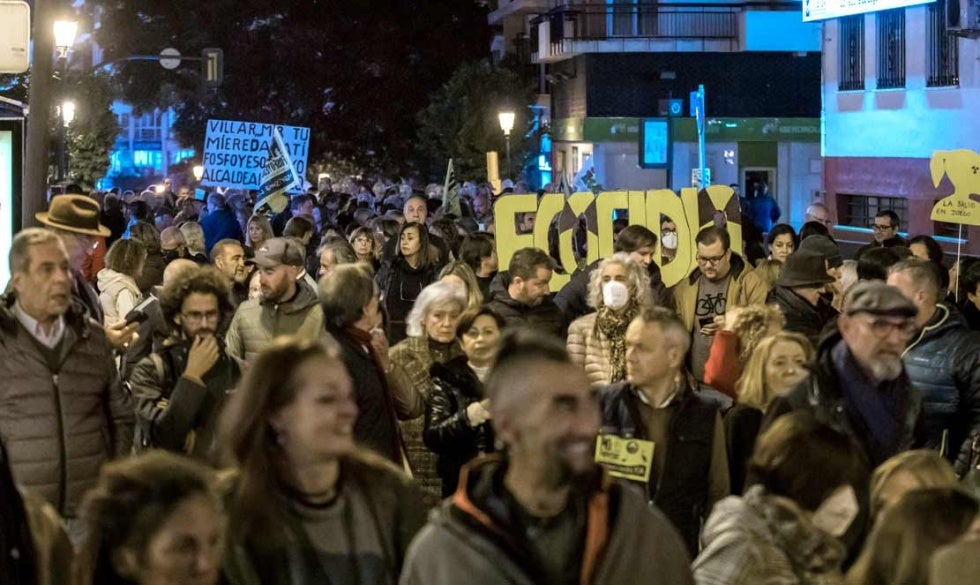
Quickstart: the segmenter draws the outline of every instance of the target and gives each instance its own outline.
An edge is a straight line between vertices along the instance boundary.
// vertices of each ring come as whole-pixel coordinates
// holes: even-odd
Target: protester
[[[407,318],[407,338],[392,347],[389,354],[393,366],[405,374],[427,404],[431,390],[430,369],[436,364],[443,364],[462,355],[462,350],[456,338],[456,328],[461,314],[466,308],[466,300],[462,290],[451,284],[438,282],[424,287]],[[442,494],[441,480],[436,468],[436,457],[423,443],[424,419],[420,416],[400,424],[404,447],[413,476],[424,491],[431,495],[435,502]]]
[[[930,563],[928,585],[973,585],[980,574],[980,526],[976,521],[971,534],[960,541],[940,548],[933,554]]]
[[[167,263],[162,254],[160,240],[160,233],[154,225],[140,222],[130,228],[130,239],[141,244],[146,251],[146,256],[141,273],[136,278],[136,282],[142,295],[147,295],[152,288],[161,284],[163,277],[163,273]]]
[[[319,260],[319,266],[317,274],[319,279],[330,276],[333,272],[334,268],[343,264],[351,264],[357,262],[356,254],[351,246],[346,241],[336,238],[332,238],[322,243],[317,252]]]
[[[778,204],[775,199],[770,193],[768,184],[762,181],[755,185],[752,189],[748,199],[748,208],[743,211],[758,229],[761,233],[769,233],[773,228],[773,224],[779,219],[781,212]]]
[[[82,509],[87,535],[76,566],[76,585],[151,585],[161,583],[190,583],[202,585],[216,585],[219,579],[224,545],[224,522],[222,506],[214,489],[211,473],[205,467],[164,452],[155,452],[138,458],[110,464],[103,469],[98,483],[86,496]]]
[[[764,303],[767,292],[762,283],[739,255],[731,251],[730,234],[724,229],[711,226],[702,230],[696,236],[698,267],[686,278],[681,280],[673,289],[673,300],[679,314],[691,337],[690,363],[693,374],[698,381],[704,381],[704,366],[709,354],[712,340],[723,322],[723,315],[728,309],[740,306]]]
[[[391,260],[383,265],[377,276],[382,305],[388,318],[387,333],[390,342],[397,343],[406,337],[407,317],[417,297],[426,286],[435,281],[440,267],[438,260],[438,249],[430,244],[428,231],[422,223],[409,222],[402,226],[398,237],[399,243],[398,251]]]
[[[760,437],[750,463],[751,486],[742,497],[733,496],[718,503],[705,526],[702,551],[693,564],[697,585],[751,585],[765,583],[831,584],[842,582],[841,567],[847,551],[839,539],[858,517],[859,506],[855,488],[866,480],[866,472],[848,437],[819,422],[808,413],[798,412],[782,418]]]
[[[736,399],[736,383],[742,374],[745,365],[761,340],[782,330],[785,320],[780,309],[771,305],[752,305],[744,307],[736,307],[726,312],[724,324],[719,332],[714,336],[708,360],[705,365],[705,382],[714,389],[733,399]]]
[[[458,490],[432,517],[410,548],[400,585],[439,583],[594,583],[605,585],[648,582],[675,585],[693,584],[684,547],[667,521],[635,491],[603,476],[592,455],[599,426],[599,412],[582,369],[571,363],[560,341],[533,330],[520,330],[506,337],[486,384],[495,439],[505,448],[501,455],[474,461],[462,470]]]
[[[724,418],[732,493],[740,496],[745,485],[745,472],[761,426],[763,415],[776,396],[784,396],[796,387],[808,374],[805,366],[813,360],[814,348],[805,337],[797,333],[779,332],[762,340],[749,355],[745,368],[736,385],[737,401],[734,407],[727,411]]]
[[[177,227],[169,227],[161,231],[161,252],[165,262],[169,263],[177,259],[188,258],[186,247],[186,242],[182,233]]]
[[[318,266],[318,260],[316,254],[319,243],[316,237],[316,229],[312,220],[302,216],[297,216],[290,219],[287,223],[283,231],[283,237],[292,238],[298,241],[304,251],[305,262],[304,267],[309,275],[316,274]]]
[[[716,406],[694,390],[689,376],[684,372],[683,363],[690,341],[684,325],[673,312],[660,307],[642,310],[629,326],[626,333],[627,381],[601,389],[599,398],[602,411],[602,434],[653,442],[652,460],[642,472],[648,479],[637,479],[651,502],[664,512],[680,533],[691,555],[697,552],[700,525],[716,502],[729,495],[729,474],[722,421]]]
[[[454,285],[460,288],[465,294],[467,301],[466,310],[473,310],[482,306],[484,301],[478,280],[470,266],[464,262],[459,260],[455,260],[445,265],[439,272],[438,279],[441,282],[446,282]]]
[[[135,280],[141,274],[146,255],[146,249],[138,242],[131,240],[118,240],[109,251],[106,257],[106,267],[100,271],[98,277],[99,297],[106,325],[122,321],[126,316],[141,300],[142,294]]]
[[[905,494],[916,489],[956,487],[958,479],[949,462],[934,451],[922,449],[900,452],[877,467],[871,476],[870,489],[871,519],[875,521],[886,510],[896,503]]]
[[[275,237],[269,220],[265,215],[259,214],[253,214],[249,219],[247,224],[245,244],[246,250],[248,257],[254,256],[254,251],[258,249],[265,241]]]
[[[814,345],[818,343],[827,324],[837,317],[838,312],[824,295],[827,285],[835,283],[835,279],[827,273],[826,259],[816,252],[802,249],[789,257],[775,286],[768,294],[766,302],[778,306],[785,318],[785,330],[805,335]]]
[[[537,248],[523,248],[516,251],[512,257],[507,271],[498,273],[491,286],[492,300],[488,302],[487,306],[503,317],[510,327],[523,326],[530,327],[561,338],[565,337],[567,325],[560,309],[549,297],[550,291],[549,283],[556,265],[554,260],[545,252]]]
[[[359,445],[372,450],[400,466],[406,464],[404,457],[397,421],[414,419],[425,411],[422,396],[406,377],[400,368],[395,368],[389,357],[389,345],[381,329],[382,321],[377,289],[369,267],[359,263],[339,265],[330,277],[320,280],[319,293],[326,329],[339,345],[341,358],[351,378],[359,415],[354,428],[354,437]]]
[[[501,317],[486,307],[468,311],[460,317],[455,333],[465,355],[459,356],[444,363],[434,363],[430,370],[432,388],[426,404],[426,413],[423,437],[426,446],[437,454],[437,470],[442,482],[442,497],[449,497],[458,487],[461,468],[477,456],[495,452],[495,444],[488,399],[484,385],[496,355],[505,323]]]
[[[358,261],[371,265],[375,271],[380,267],[380,248],[371,228],[362,226],[354,230],[349,239],[349,241],[355,252]]]
[[[274,238],[267,241],[256,252],[254,262],[260,274],[261,298],[257,300],[247,300],[239,306],[229,327],[226,338],[227,355],[249,363],[278,336],[293,335],[306,339],[328,341],[323,328],[323,313],[318,303],[316,291],[299,278],[303,269],[303,252],[294,240],[287,238]]]
[[[917,328],[913,320],[918,310],[896,288],[875,281],[858,283],[849,290],[838,323],[838,330],[821,340],[810,377],[787,395],[774,400],[763,424],[764,429],[777,417],[791,410],[811,410],[818,419],[853,438],[870,465],[876,466],[897,453],[921,444],[925,438],[921,409],[921,396],[911,385],[900,356]]]
[[[247,300],[247,287],[246,282],[249,275],[249,270],[245,263],[245,251],[240,241],[233,239],[224,239],[215,243],[211,250],[211,263],[223,279],[235,307]]]
[[[155,447],[192,455],[198,459],[209,460],[215,454],[217,419],[227,396],[234,388],[240,376],[238,364],[228,356],[221,340],[222,329],[233,309],[229,299],[228,287],[214,268],[198,268],[166,284],[160,299],[161,309],[166,322],[172,324],[172,335],[166,347],[149,355],[136,366],[129,381],[130,388],[136,401],[137,421],[135,447],[139,450]]]
[[[566,343],[571,360],[584,368],[592,386],[604,386],[623,381],[626,377],[626,331],[631,322],[642,311],[653,307],[648,275],[641,265],[633,261],[631,256],[622,252],[601,261],[590,277],[588,304],[597,311],[576,319],[570,326]]]
[[[498,260],[495,247],[494,235],[480,232],[468,235],[460,245],[460,259],[471,267],[475,274],[479,285],[481,294],[484,300],[491,299],[490,289],[491,283],[498,271]]]
[[[900,236],[899,232],[900,224],[900,219],[897,213],[891,210],[879,210],[876,214],[871,226],[873,231],[873,238],[872,242],[858,249],[854,258],[860,261],[864,253],[875,248],[907,247],[908,245],[906,240]]]
[[[790,256],[799,246],[795,230],[789,224],[775,224],[768,233],[766,241],[769,249],[769,259],[773,259],[785,263]]]
[[[661,215],[661,230],[660,234],[662,243],[661,250],[662,265],[666,265],[676,257],[679,241],[676,224],[671,218]]]
[[[229,550],[224,562],[224,575],[229,585],[253,585],[277,583],[396,583],[410,542],[425,520],[426,509],[420,494],[407,478],[375,455],[357,449],[355,389],[336,350],[312,341],[285,337],[267,348],[255,361],[227,408],[221,424],[227,461],[236,468],[229,495]]]
[[[102,462],[130,453],[133,433],[133,407],[121,388],[111,346],[102,331],[81,307],[72,303],[70,263],[62,241],[51,231],[28,227],[14,237],[9,254],[11,292],[0,299],[0,379],[5,380],[0,391],[0,435],[5,442],[16,482],[46,499],[70,523],[69,530],[77,538],[76,508],[85,490],[93,484]]]
[[[804,222],[816,222],[821,224],[828,228],[832,228],[833,224],[830,218],[830,214],[829,210],[825,204],[820,202],[814,202],[805,209],[805,215]]]
[[[872,531],[859,558],[847,575],[848,585],[898,585],[928,582],[929,566],[933,553],[945,545],[951,544],[966,536],[977,521],[980,505],[973,497],[955,488],[933,488],[909,492],[901,497],[883,516]]]
[[[179,229],[184,239],[187,257],[199,264],[207,264],[207,260],[208,256],[206,251],[205,236],[202,227],[199,223],[191,221],[181,225]]]

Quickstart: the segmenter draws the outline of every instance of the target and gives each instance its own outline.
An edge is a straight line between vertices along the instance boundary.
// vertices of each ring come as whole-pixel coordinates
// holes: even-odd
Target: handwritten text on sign
[[[973,225],[980,225],[980,202],[973,196],[980,196],[980,154],[970,150],[959,149],[948,151],[935,151],[930,160],[930,170],[934,185],[938,189],[944,178],[948,178],[954,189],[952,194],[938,201],[931,212],[931,220],[954,224]]]
[[[306,172],[310,133],[309,128],[224,120],[208,120],[204,148],[202,185],[257,189],[260,185],[274,130],[278,129],[299,177],[305,177]]]

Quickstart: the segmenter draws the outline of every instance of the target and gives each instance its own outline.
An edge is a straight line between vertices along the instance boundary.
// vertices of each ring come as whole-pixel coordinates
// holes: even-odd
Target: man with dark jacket
[[[631,225],[622,230],[616,237],[614,244],[614,252],[628,253],[632,259],[649,272],[651,290],[656,304],[661,306],[669,304],[671,300],[662,281],[659,266],[652,261],[656,250],[657,236],[645,226]],[[571,323],[577,318],[594,311],[587,303],[588,287],[592,273],[603,260],[599,259],[582,270],[576,271],[569,282],[555,295],[554,301],[562,311],[567,323]]]
[[[980,334],[969,329],[955,311],[939,303],[943,291],[939,269],[934,262],[916,259],[907,259],[891,267],[887,282],[901,291],[919,310],[914,322],[920,331],[906,349],[903,360],[910,379],[922,396],[922,406],[927,434],[926,447],[941,451],[961,476],[966,472],[970,462],[972,442],[980,433]]]
[[[504,445],[503,455],[476,460],[463,469],[458,491],[431,518],[410,547],[399,584],[454,583],[528,585],[547,583],[586,583],[600,585],[655,583],[666,585],[693,585],[688,556],[676,532],[657,510],[649,506],[639,491],[610,479],[594,461],[595,437],[599,429],[599,412],[583,370],[571,363],[562,343],[537,331],[519,330],[507,335],[487,381],[492,424],[498,440]]]
[[[838,331],[823,338],[810,377],[785,396],[776,398],[770,406],[762,425],[763,430],[784,413],[799,409],[811,410],[818,419],[853,438],[871,467],[875,467],[897,453],[922,444],[925,437],[921,409],[921,397],[911,384],[902,361],[902,353],[915,331],[916,308],[899,290],[879,281],[861,281],[848,289],[838,321]]]
[[[241,376],[237,362],[226,355],[218,333],[232,309],[227,285],[215,269],[195,267],[193,271],[167,284],[161,296],[160,303],[165,321],[172,326],[174,335],[163,350],[151,354],[138,363],[128,383],[137,402],[137,418],[136,449],[161,448],[208,460],[214,452],[217,421],[226,397]]]
[[[899,235],[900,223],[900,219],[897,213],[892,210],[880,210],[876,215],[872,224],[873,234],[873,240],[868,244],[859,248],[855,255],[855,259],[860,260],[862,255],[867,251],[877,248],[907,247],[907,241]]]
[[[223,195],[213,192],[208,199],[208,214],[201,219],[200,224],[205,236],[205,253],[210,255],[212,249],[217,242],[226,239],[232,239],[242,242],[244,239],[241,226],[233,211],[227,203]]]
[[[561,311],[551,298],[549,285],[556,262],[545,252],[537,248],[528,247],[516,251],[512,257],[507,271],[499,273],[491,284],[492,300],[486,305],[503,317],[509,327],[520,326],[531,327],[564,339],[567,329],[567,324]]]
[[[835,282],[835,278],[828,274],[825,257],[815,252],[801,249],[789,256],[784,265],[780,277],[766,299],[766,304],[776,304],[785,316],[785,330],[804,334],[816,346],[824,328],[838,313],[831,303],[823,294],[827,285]]]
[[[31,228],[21,231],[14,239],[9,253],[12,292],[0,300],[0,429],[0,433],[9,451],[10,464],[17,482],[50,502],[61,516],[73,520],[83,494],[96,483],[101,464],[130,452],[133,434],[133,407],[120,385],[112,350],[103,331],[81,307],[72,303],[69,259],[60,237],[47,230]]]
[[[634,440],[640,445],[649,444],[652,455],[639,476],[630,478],[642,486],[648,499],[665,513],[680,533],[691,555],[697,555],[700,528],[714,504],[730,494],[728,465],[723,424],[717,406],[695,393],[683,366],[690,342],[685,326],[673,312],[664,308],[644,309],[626,330],[627,381],[603,389],[600,394],[602,425],[600,440],[613,436]]]

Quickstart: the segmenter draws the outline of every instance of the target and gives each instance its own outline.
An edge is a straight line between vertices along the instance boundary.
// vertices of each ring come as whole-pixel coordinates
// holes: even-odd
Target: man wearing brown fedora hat
[[[84,195],[67,194],[53,197],[48,211],[35,213],[36,219],[60,237],[69,256],[72,278],[72,298],[86,309],[90,317],[99,323],[105,325],[105,331],[111,344],[118,350],[123,350],[128,347],[139,324],[133,324],[127,327],[120,323],[104,323],[104,315],[98,294],[94,289],[81,275],[86,253],[94,245],[94,238],[107,237],[111,234],[110,229],[100,224],[100,208],[98,202]]]
[[[784,328],[788,331],[800,333],[807,336],[813,344],[817,345],[822,332],[827,323],[837,316],[837,311],[823,294],[827,285],[835,282],[835,278],[828,273],[827,261],[823,255],[812,250],[800,249],[788,257],[782,269],[780,277],[766,299],[767,304],[776,304],[783,313],[786,323]]]

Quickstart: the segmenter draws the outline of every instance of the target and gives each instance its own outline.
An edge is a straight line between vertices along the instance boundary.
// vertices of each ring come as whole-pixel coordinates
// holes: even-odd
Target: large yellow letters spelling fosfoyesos
[[[676,223],[678,234],[678,248],[674,260],[660,267],[665,286],[672,286],[688,275],[696,265],[695,237],[700,230],[712,224],[716,211],[726,211],[728,230],[731,236],[733,251],[742,252],[742,232],[738,201],[730,187],[717,184],[699,192],[694,188],[682,188],[680,197],[669,189],[603,192],[598,195],[588,192],[575,193],[566,198],[562,193],[545,194],[539,200],[536,194],[517,194],[500,197],[494,207],[497,252],[501,269],[505,270],[516,250],[527,247],[549,250],[548,237],[553,219],[565,212],[576,218],[595,205],[594,222],[587,227],[587,264],[613,254],[613,211],[619,209],[628,210],[630,225],[644,225],[660,237],[662,215],[670,217]],[[564,268],[565,274],[554,273],[550,284],[553,291],[564,287],[578,267],[574,252],[572,227],[563,227],[559,221],[559,264]],[[518,235],[516,214],[536,211],[534,233]],[[659,245],[654,260],[661,265]]]
[[[980,154],[970,150],[960,149],[948,151],[935,151],[930,160],[930,169],[934,186],[938,188],[943,178],[947,176],[954,187],[954,193],[936,202],[931,214],[931,220],[955,224],[980,225],[980,202],[972,199],[970,195],[980,195]]]

